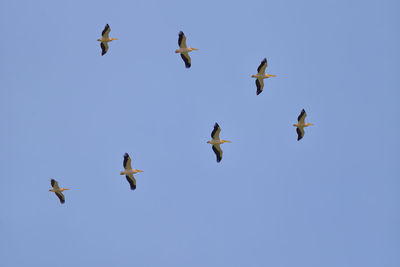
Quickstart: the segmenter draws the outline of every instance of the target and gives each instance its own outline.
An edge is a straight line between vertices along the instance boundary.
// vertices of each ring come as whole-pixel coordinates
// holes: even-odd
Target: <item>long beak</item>
[[[190,49],[194,50],[198,50],[200,49],[192,48]]]
[[[137,172],[144,172],[141,170],[137,170]]]
[[[69,190],[70,189],[64,188],[63,187],[64,192],[65,190]]]
[[[116,38],[110,38],[110,40],[119,40]]]
[[[274,75],[268,74],[269,77],[276,77],[276,75]]]
[[[309,126],[313,125],[314,124],[308,123],[306,124]]]
[[[225,140],[221,140],[224,142],[231,143],[231,141]]]

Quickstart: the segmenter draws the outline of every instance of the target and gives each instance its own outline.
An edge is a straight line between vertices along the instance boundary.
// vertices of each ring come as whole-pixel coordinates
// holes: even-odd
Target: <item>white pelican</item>
[[[222,144],[226,142],[228,143],[232,143],[230,141],[224,140],[220,140],[219,134],[221,130],[220,125],[219,127],[218,123],[215,123],[214,128],[211,134],[212,139],[211,141],[207,141],[208,144],[212,144],[213,145],[212,148],[215,154],[216,154],[217,162],[219,162],[221,161],[223,152],[220,146],[220,144]]]
[[[188,47],[187,48],[186,42],[186,38],[183,32],[181,31],[180,30],[179,35],[178,44],[180,48],[175,51],[175,53],[180,53],[181,55],[181,57],[185,63],[186,68],[190,68],[191,66],[191,59],[188,53],[199,49]]]
[[[298,135],[298,141],[303,138],[304,134],[304,127],[307,127],[314,124],[309,123],[305,123],[304,121],[306,117],[306,113],[304,109],[303,108],[299,116],[298,117],[298,122],[297,124],[293,124],[293,126],[297,127],[296,131]]]
[[[54,192],[57,196],[62,204],[66,203],[65,202],[65,198],[62,192],[70,189],[63,188],[59,188],[57,180],[51,179],[51,186],[54,188],[49,190],[50,192]]]
[[[267,66],[267,60],[268,59],[264,58],[259,66],[257,70],[259,72],[255,75],[250,76],[253,78],[256,78],[257,94],[258,95],[263,91],[264,83],[264,81],[262,80],[272,77],[276,77],[276,75],[266,74],[265,75],[265,71]]]
[[[98,39],[97,41],[101,42],[100,46],[101,46],[102,52],[102,56],[108,51],[109,45],[108,47],[108,42],[110,42],[114,40],[118,40],[115,38],[109,38],[109,36],[110,30],[111,30],[109,25],[107,23],[103,31],[102,32],[102,38]]]
[[[120,175],[125,175],[128,182],[129,182],[131,190],[135,190],[136,188],[136,180],[133,175],[139,172],[143,172],[142,170],[132,169],[131,164],[131,159],[127,152],[126,154],[125,152],[124,157],[123,166],[125,170],[120,172]]]

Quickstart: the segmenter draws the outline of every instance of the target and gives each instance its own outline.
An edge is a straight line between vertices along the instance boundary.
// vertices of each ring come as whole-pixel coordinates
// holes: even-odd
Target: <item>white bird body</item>
[[[126,170],[121,172],[121,175],[128,175],[135,174],[140,172],[142,172],[136,169],[128,169]]]
[[[209,144],[211,144],[215,145],[213,144],[218,145],[216,144],[220,145],[218,144],[223,144],[224,142],[218,139],[213,139],[209,141]]]
[[[271,74],[267,74],[263,73],[265,74],[259,73],[255,74],[257,75],[253,75],[253,78],[262,79],[266,79],[272,77],[276,77],[274,76],[269,75]]]
[[[193,52],[191,51],[197,50],[197,49],[189,47],[182,47],[178,49],[174,52],[177,53],[186,53]]]

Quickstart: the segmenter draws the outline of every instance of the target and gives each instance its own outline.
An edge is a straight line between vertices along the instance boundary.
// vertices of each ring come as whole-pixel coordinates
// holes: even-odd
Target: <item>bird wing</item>
[[[304,134],[304,128],[302,127],[298,127],[297,126],[296,131],[298,135],[298,139],[297,139],[298,141],[303,138]]]
[[[59,189],[58,182],[56,180],[52,179],[51,180],[51,186],[55,189]]]
[[[220,126],[217,124],[219,123],[215,123],[214,128],[211,134],[212,139],[218,140],[220,139],[219,135],[221,130]]]
[[[265,72],[267,65],[267,60],[268,59],[264,58],[259,66],[257,70],[259,74],[265,74]]]
[[[125,153],[124,156],[123,166],[125,169],[126,170],[130,170],[132,169],[131,164],[131,159],[128,153]]]
[[[303,108],[299,116],[298,117],[298,123],[303,124],[304,124],[304,121],[306,117],[306,113],[304,109]]]
[[[100,44],[102,51],[102,56],[107,53],[109,47],[107,42],[101,42]]]
[[[185,63],[185,67],[187,68],[190,68],[191,66],[191,59],[188,53],[181,53],[181,57]]]
[[[223,152],[219,144],[216,144],[212,146],[212,149],[214,152],[215,153],[217,162],[220,162],[221,161]]]
[[[134,174],[129,174],[131,175],[126,175],[126,178],[130,185],[131,190],[135,190],[136,188],[136,180],[133,175]]]
[[[186,42],[186,38],[183,32],[181,31],[180,30],[179,35],[178,44],[180,48],[187,48]]]
[[[257,78],[255,82],[257,87],[257,95],[258,95],[263,91],[264,83],[263,79],[259,79]]]
[[[106,25],[103,31],[102,30],[102,35],[103,39],[109,39],[109,35],[110,31],[111,30],[109,25],[107,23]]]
[[[64,204],[65,203],[65,199],[64,195],[60,192],[55,192],[55,193],[59,199],[61,204]]]

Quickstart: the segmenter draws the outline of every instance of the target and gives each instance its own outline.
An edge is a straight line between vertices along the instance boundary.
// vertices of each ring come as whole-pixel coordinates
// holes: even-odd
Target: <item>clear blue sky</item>
[[[0,68],[0,164],[0,265],[5,267],[46,266],[142,266],[196,266],[351,267],[400,267],[400,182],[399,99],[400,25],[398,1],[294,1],[1,1],[0,6],[2,32]],[[215,121],[222,127],[221,137],[233,142],[223,145],[224,157],[219,165],[207,141]],[[137,176],[137,191],[131,191],[124,177],[119,175],[125,151],[131,155],[134,167],[145,171]],[[192,68],[186,69],[180,57],[175,52],[179,30],[185,31],[189,45],[200,50],[192,53]],[[257,97],[253,75],[264,56],[269,60],[268,72],[278,76],[265,81],[264,92]],[[103,58],[97,40],[106,23],[111,25],[111,37],[117,38]],[[308,122],[316,124],[306,129],[305,137],[298,143],[294,124],[302,108],[306,109]],[[51,177],[70,190],[66,192],[66,203],[61,206],[55,195],[48,192]]]

